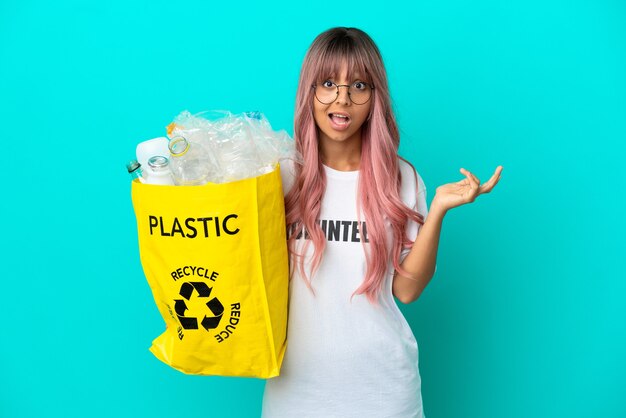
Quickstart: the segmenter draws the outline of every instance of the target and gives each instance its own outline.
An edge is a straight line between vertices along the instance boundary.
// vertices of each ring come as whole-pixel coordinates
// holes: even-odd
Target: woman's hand
[[[472,202],[481,194],[485,193],[489,193],[498,182],[503,168],[502,166],[498,166],[490,179],[482,185],[477,177],[462,167],[459,171],[467,177],[459,182],[445,184],[436,188],[436,194],[431,204],[431,209],[438,209],[444,212],[455,207]]]

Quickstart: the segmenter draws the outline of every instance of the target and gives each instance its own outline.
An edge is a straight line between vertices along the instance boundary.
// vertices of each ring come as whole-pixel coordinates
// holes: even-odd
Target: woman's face
[[[319,131],[319,139],[322,145],[329,142],[342,143],[352,143],[357,141],[361,142],[361,128],[368,116],[373,98],[371,97],[366,103],[358,105],[353,103],[350,99],[347,87],[339,87],[339,94],[337,98],[329,104],[322,104],[314,95],[313,99],[314,105],[314,118]],[[368,82],[361,74],[356,74],[353,79],[349,80],[346,78],[347,72],[347,66],[343,65],[340,70],[339,75],[328,79],[338,85],[352,85],[357,81]],[[336,115],[343,115],[343,117]]]

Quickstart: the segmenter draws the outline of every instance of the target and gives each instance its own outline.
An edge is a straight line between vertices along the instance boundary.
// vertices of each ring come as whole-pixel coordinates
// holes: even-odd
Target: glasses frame
[[[371,93],[367,100],[362,103],[358,103],[354,102],[352,98],[350,93],[350,89],[351,85],[339,85],[329,80],[325,80],[324,82],[328,81],[332,83],[336,88],[336,95],[334,99],[327,103],[323,102],[317,97],[316,90],[317,84],[315,83],[310,86],[314,89],[314,95],[317,100],[321,103],[325,105],[331,104],[336,101],[339,95],[339,87],[348,87],[348,96],[353,104],[358,105],[363,105],[367,103],[371,99],[372,95]],[[356,82],[352,84],[359,82],[365,84],[371,88],[373,91],[375,87],[370,83],[361,81]]]

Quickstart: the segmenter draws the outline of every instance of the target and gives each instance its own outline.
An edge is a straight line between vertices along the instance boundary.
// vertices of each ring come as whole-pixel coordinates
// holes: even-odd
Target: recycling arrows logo
[[[181,325],[185,329],[198,329],[198,318],[191,316],[185,316],[185,313],[188,309],[185,300],[189,301],[193,294],[195,289],[199,298],[209,298],[212,290],[205,282],[184,282],[181,286],[179,294],[185,299],[175,299],[175,310]],[[224,312],[224,305],[215,297],[205,303],[211,314],[211,316],[204,315],[201,324],[207,331],[217,328]]]

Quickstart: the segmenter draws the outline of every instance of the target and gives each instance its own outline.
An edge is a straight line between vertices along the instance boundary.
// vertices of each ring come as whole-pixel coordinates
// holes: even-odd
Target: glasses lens
[[[370,98],[372,89],[369,84],[362,82],[357,82],[349,87],[349,97],[354,104],[365,104]],[[335,85],[328,82],[315,85],[315,96],[322,104],[329,104],[335,101],[338,96],[338,89]]]
[[[333,102],[337,97],[337,87],[334,85],[327,82],[323,82],[325,83],[315,85],[315,93],[316,97],[321,103],[325,104],[329,104]]]
[[[370,99],[371,95],[371,87],[367,84],[363,82],[357,82],[351,85],[349,92],[350,92],[350,97],[353,103],[358,104],[364,104]]]

